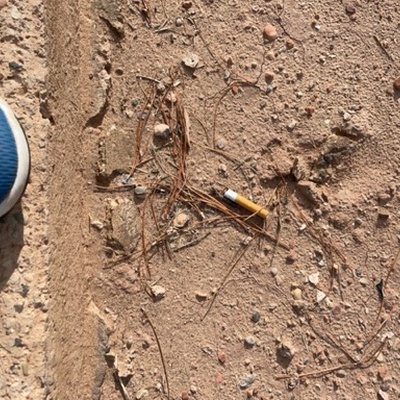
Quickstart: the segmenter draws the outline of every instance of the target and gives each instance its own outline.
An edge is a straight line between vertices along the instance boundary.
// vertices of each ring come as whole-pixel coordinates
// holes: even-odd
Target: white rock
[[[165,297],[166,289],[163,287],[159,285],[153,285],[155,286],[151,286],[151,291],[153,296],[155,300],[160,300]]]
[[[308,279],[310,283],[314,285],[315,287],[319,282],[319,272],[315,272],[315,273],[309,275]]]
[[[192,53],[190,53],[182,59],[182,63],[187,67],[193,69],[195,69],[199,62],[199,58],[196,54]]]
[[[188,215],[184,213],[180,213],[176,215],[173,221],[173,226],[178,228],[182,228],[188,223],[190,219],[189,215]]]
[[[318,303],[325,299],[326,295],[323,291],[318,290],[317,293],[316,298]]]
[[[156,124],[154,127],[154,137],[161,139],[165,139],[169,138],[170,134],[170,129],[168,125],[164,124]]]

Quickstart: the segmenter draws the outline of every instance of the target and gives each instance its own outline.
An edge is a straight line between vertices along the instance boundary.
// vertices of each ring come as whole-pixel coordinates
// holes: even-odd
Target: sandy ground
[[[399,90],[394,83],[400,72],[397,47],[400,39],[397,2],[275,1],[130,1],[104,0],[80,1],[0,0],[0,95],[10,102],[29,136],[32,154],[32,177],[21,205],[0,222],[0,397],[6,399],[331,399],[396,399],[400,398],[399,277],[397,258],[399,243]],[[269,211],[265,221],[223,198],[223,188],[232,188]]]

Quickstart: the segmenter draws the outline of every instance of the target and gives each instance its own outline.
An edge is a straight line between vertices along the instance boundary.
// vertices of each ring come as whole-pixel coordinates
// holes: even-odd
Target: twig
[[[393,62],[394,60],[391,54],[388,52],[379,39],[376,35],[373,35],[373,37],[375,41],[380,48],[382,50],[389,60]]]
[[[163,368],[166,383],[167,389],[167,399],[169,400],[170,398],[170,390],[168,376],[166,365],[161,346],[157,333],[154,326],[151,321],[147,313],[144,309],[145,308],[141,308],[141,312],[142,312],[144,317],[149,324],[153,332],[156,341],[160,356]]]
[[[212,307],[218,295],[219,295],[228,279],[231,274],[248,249],[251,243],[254,239],[254,236],[247,244],[236,259],[235,261],[229,269],[227,273],[223,279],[219,287],[215,292],[205,313],[201,319],[202,322],[207,316],[211,310]]]
[[[173,249],[174,252],[177,252],[181,250],[192,246],[197,244],[206,238],[212,233],[209,232],[207,233],[201,237],[193,240],[177,248]]]

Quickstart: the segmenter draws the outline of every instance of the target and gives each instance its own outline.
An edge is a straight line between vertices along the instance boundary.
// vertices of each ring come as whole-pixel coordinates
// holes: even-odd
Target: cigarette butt
[[[224,192],[224,197],[240,205],[244,208],[253,213],[255,213],[259,216],[265,219],[268,215],[268,211],[264,208],[262,206],[258,205],[246,198],[242,196],[230,189],[229,189]]]

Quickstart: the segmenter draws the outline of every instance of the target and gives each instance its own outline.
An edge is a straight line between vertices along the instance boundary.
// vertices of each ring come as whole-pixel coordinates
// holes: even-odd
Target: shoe
[[[25,190],[30,172],[30,157],[29,146],[24,131],[6,102],[0,98],[0,217],[4,216],[19,201]]]

